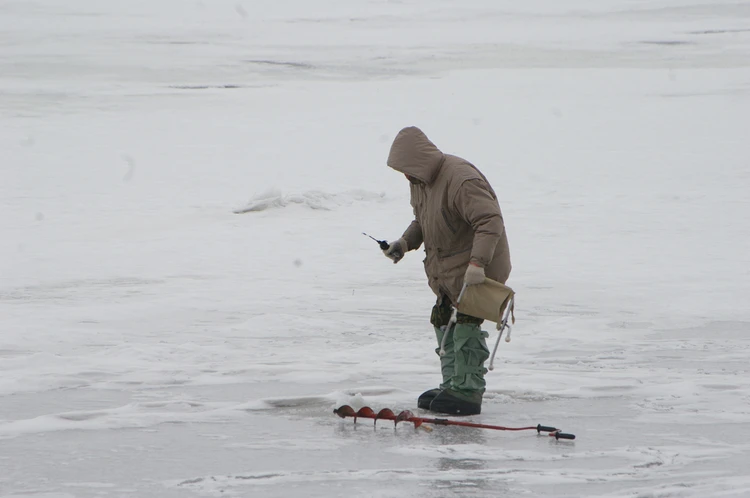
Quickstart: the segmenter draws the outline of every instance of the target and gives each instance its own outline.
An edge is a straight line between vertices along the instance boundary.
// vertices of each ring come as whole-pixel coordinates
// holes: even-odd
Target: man
[[[469,162],[459,157],[442,153],[418,127],[407,127],[400,131],[392,144],[387,163],[389,167],[404,174],[411,184],[411,202],[415,218],[400,238],[382,252],[397,264],[408,251],[416,250],[424,243],[426,256],[424,263],[429,285],[438,298],[431,317],[439,346],[445,333],[445,355],[441,357],[442,382],[439,388],[427,391],[418,398],[418,407],[437,412],[458,415],[479,414],[486,383],[484,363],[490,354],[485,340],[489,335],[480,329],[481,319],[460,313],[451,334],[446,328],[463,285],[475,285],[483,283],[486,277],[505,284],[511,270],[509,248],[502,215],[495,193],[482,173]]]

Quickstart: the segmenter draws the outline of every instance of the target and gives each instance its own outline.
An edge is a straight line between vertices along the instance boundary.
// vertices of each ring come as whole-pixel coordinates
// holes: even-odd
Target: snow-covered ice
[[[384,0],[183,1],[22,0],[0,5],[0,498],[409,496],[414,497],[564,496],[662,497],[750,496],[750,442],[744,432],[750,419],[750,134],[750,3],[685,0],[464,1]],[[444,150],[477,163],[499,193],[511,244],[517,322],[511,343],[502,343],[480,417],[483,423],[508,425],[553,424],[579,436],[575,443],[516,433],[437,427],[433,432],[337,419],[331,411],[337,404],[414,409],[416,395],[440,382],[429,316],[432,299],[416,252],[394,266],[363,233],[395,239],[410,221],[407,182],[384,164],[391,140],[406,125],[418,125]]]

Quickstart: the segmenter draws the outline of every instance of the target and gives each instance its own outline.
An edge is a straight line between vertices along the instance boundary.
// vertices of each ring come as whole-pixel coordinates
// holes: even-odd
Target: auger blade
[[[335,414],[342,418],[350,417],[354,417],[358,416],[351,406],[347,405],[343,405],[338,408],[333,410],[334,414]]]
[[[413,413],[409,410],[405,410],[400,412],[396,419],[396,424],[399,422],[405,421],[414,423],[415,429],[418,428],[422,425],[423,421],[420,417],[415,417]]]
[[[375,418],[375,414],[373,410],[369,407],[364,407],[359,410],[358,411],[356,415],[359,417],[366,418]]]
[[[399,421],[402,421],[407,420],[414,417],[414,415],[411,411],[407,410],[403,410],[405,411],[400,412],[396,419]]]
[[[379,411],[375,418],[375,422],[376,424],[377,420],[383,419],[388,420],[396,420],[396,416],[392,410],[388,408],[384,408]]]

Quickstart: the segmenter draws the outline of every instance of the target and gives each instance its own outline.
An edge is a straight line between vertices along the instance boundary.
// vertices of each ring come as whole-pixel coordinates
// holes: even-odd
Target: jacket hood
[[[401,130],[396,137],[391,147],[387,162],[387,165],[395,170],[415,178],[427,184],[431,184],[435,178],[444,160],[444,155],[427,137],[418,127],[408,127]]]

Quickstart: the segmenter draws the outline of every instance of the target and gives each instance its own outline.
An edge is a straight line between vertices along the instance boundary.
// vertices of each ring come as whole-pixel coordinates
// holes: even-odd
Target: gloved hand
[[[389,248],[383,251],[384,255],[392,260],[393,260],[394,264],[398,263],[404,256],[408,249],[405,239],[401,238],[396,241],[390,243]]]
[[[479,266],[472,262],[470,262],[465,273],[464,284],[468,286],[482,284],[485,280],[485,276],[484,267]]]

